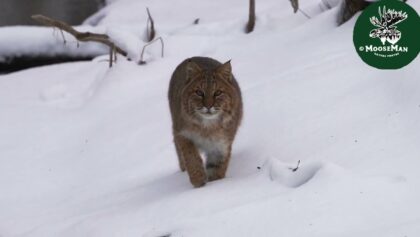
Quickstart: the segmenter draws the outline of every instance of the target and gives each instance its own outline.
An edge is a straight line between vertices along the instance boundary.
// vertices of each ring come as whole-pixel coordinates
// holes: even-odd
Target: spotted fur
[[[211,58],[199,57],[193,57],[182,62],[173,73],[170,83],[168,95],[173,126],[173,136],[181,170],[187,170],[191,183],[196,187],[202,186],[208,181],[224,178],[230,158],[233,141],[242,118],[242,101],[240,88],[232,73],[230,61],[223,64]],[[206,164],[203,161],[200,152],[205,155]]]

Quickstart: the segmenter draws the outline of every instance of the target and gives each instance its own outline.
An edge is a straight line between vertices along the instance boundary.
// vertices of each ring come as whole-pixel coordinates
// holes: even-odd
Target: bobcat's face
[[[231,69],[230,62],[225,63],[214,70],[201,70],[197,64],[190,62],[187,68],[188,81],[184,93],[186,100],[184,103],[184,108],[189,116],[194,119],[204,123],[218,121],[223,117],[228,118],[231,113],[231,110],[233,106],[234,92],[231,83]]]

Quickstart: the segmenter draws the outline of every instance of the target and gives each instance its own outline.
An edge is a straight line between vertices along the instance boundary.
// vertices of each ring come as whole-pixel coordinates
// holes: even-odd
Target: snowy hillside
[[[284,236],[293,237],[420,237],[420,62],[419,57],[404,69],[394,71],[378,70],[364,64],[355,51],[352,41],[353,19],[338,28],[335,24],[337,8],[322,12],[318,1],[309,0],[301,1],[301,7],[312,19],[293,13],[288,0],[257,1],[257,22],[255,31],[249,35],[243,34],[248,12],[246,1],[232,0],[197,1],[189,0],[162,1],[117,0],[101,11],[107,16],[98,24],[119,40],[134,57],[139,53],[146,23],[145,6],[149,7],[154,17],[158,34],[165,39],[165,58],[160,58],[159,44],[148,50],[147,65],[141,66],[121,58],[110,70],[105,55],[90,62],[70,63],[37,68],[0,76],[0,236],[73,237],[78,236],[101,237],[156,237],[161,236],[182,237]],[[233,156],[225,179],[208,183],[203,188],[194,189],[185,173],[180,172],[172,140],[167,91],[171,73],[182,60],[195,55],[209,56],[224,62],[232,58],[233,71],[242,89],[244,101],[244,119],[233,147]],[[412,0],[411,5],[420,13],[420,1]],[[197,18],[201,18],[198,26],[191,23]],[[300,159],[299,170],[292,171]]]

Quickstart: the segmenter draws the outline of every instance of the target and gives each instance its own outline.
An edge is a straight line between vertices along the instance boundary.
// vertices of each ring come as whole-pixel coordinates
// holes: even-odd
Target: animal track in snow
[[[321,169],[325,169],[326,165],[320,162],[315,162],[305,163],[305,161],[302,161],[299,167],[296,171],[292,170],[297,166],[295,165],[286,164],[276,159],[272,158],[268,160],[265,170],[266,169],[271,180],[279,182],[288,187],[295,188],[299,187],[311,181],[317,174]]]

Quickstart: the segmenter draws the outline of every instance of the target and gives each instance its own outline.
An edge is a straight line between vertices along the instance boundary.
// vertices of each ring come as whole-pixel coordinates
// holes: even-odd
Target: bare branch
[[[138,64],[143,65],[147,63],[143,60],[143,58],[146,47],[150,46],[152,44],[158,40],[160,40],[161,44],[161,56],[163,59],[164,55],[164,42],[162,38],[163,37],[159,37],[155,39],[144,45],[142,49],[140,60]]]
[[[301,12],[306,18],[311,19],[311,17],[305,12],[299,8],[299,10],[298,8],[299,12]]]
[[[298,10],[299,9],[299,5],[298,0],[290,0],[294,13],[296,13]]]
[[[298,0],[290,0],[293,10],[294,14],[295,13],[298,11],[302,13],[306,18],[310,19],[311,17],[304,11],[299,8],[299,4]]]
[[[63,32],[60,28],[59,32],[60,31],[64,44],[66,44],[66,40]]]
[[[328,9],[332,9],[332,7],[330,3],[329,2],[325,0],[321,0],[324,6]]]
[[[249,3],[249,19],[246,28],[246,33],[250,33],[254,30],[256,17],[255,10],[255,0],[250,0]]]
[[[109,49],[110,49],[109,56],[109,67],[111,68],[113,64],[113,56],[114,50],[111,46]]]
[[[154,39],[156,34],[154,24],[154,22],[150,12],[148,8],[146,8],[147,14],[148,14],[147,27],[147,38],[148,42],[150,42]],[[150,24],[150,31],[149,28],[149,22]]]
[[[79,41],[88,42],[88,41],[101,43],[107,45],[110,49],[115,48],[115,51],[120,54],[126,57],[127,57],[127,52],[122,49],[114,44],[111,40],[109,36],[105,34],[100,34],[88,32],[80,32],[76,30],[71,26],[64,22],[57,20],[41,15],[33,15],[32,18],[33,19],[42,24],[47,25],[45,26],[55,27],[68,33],[72,35]]]

